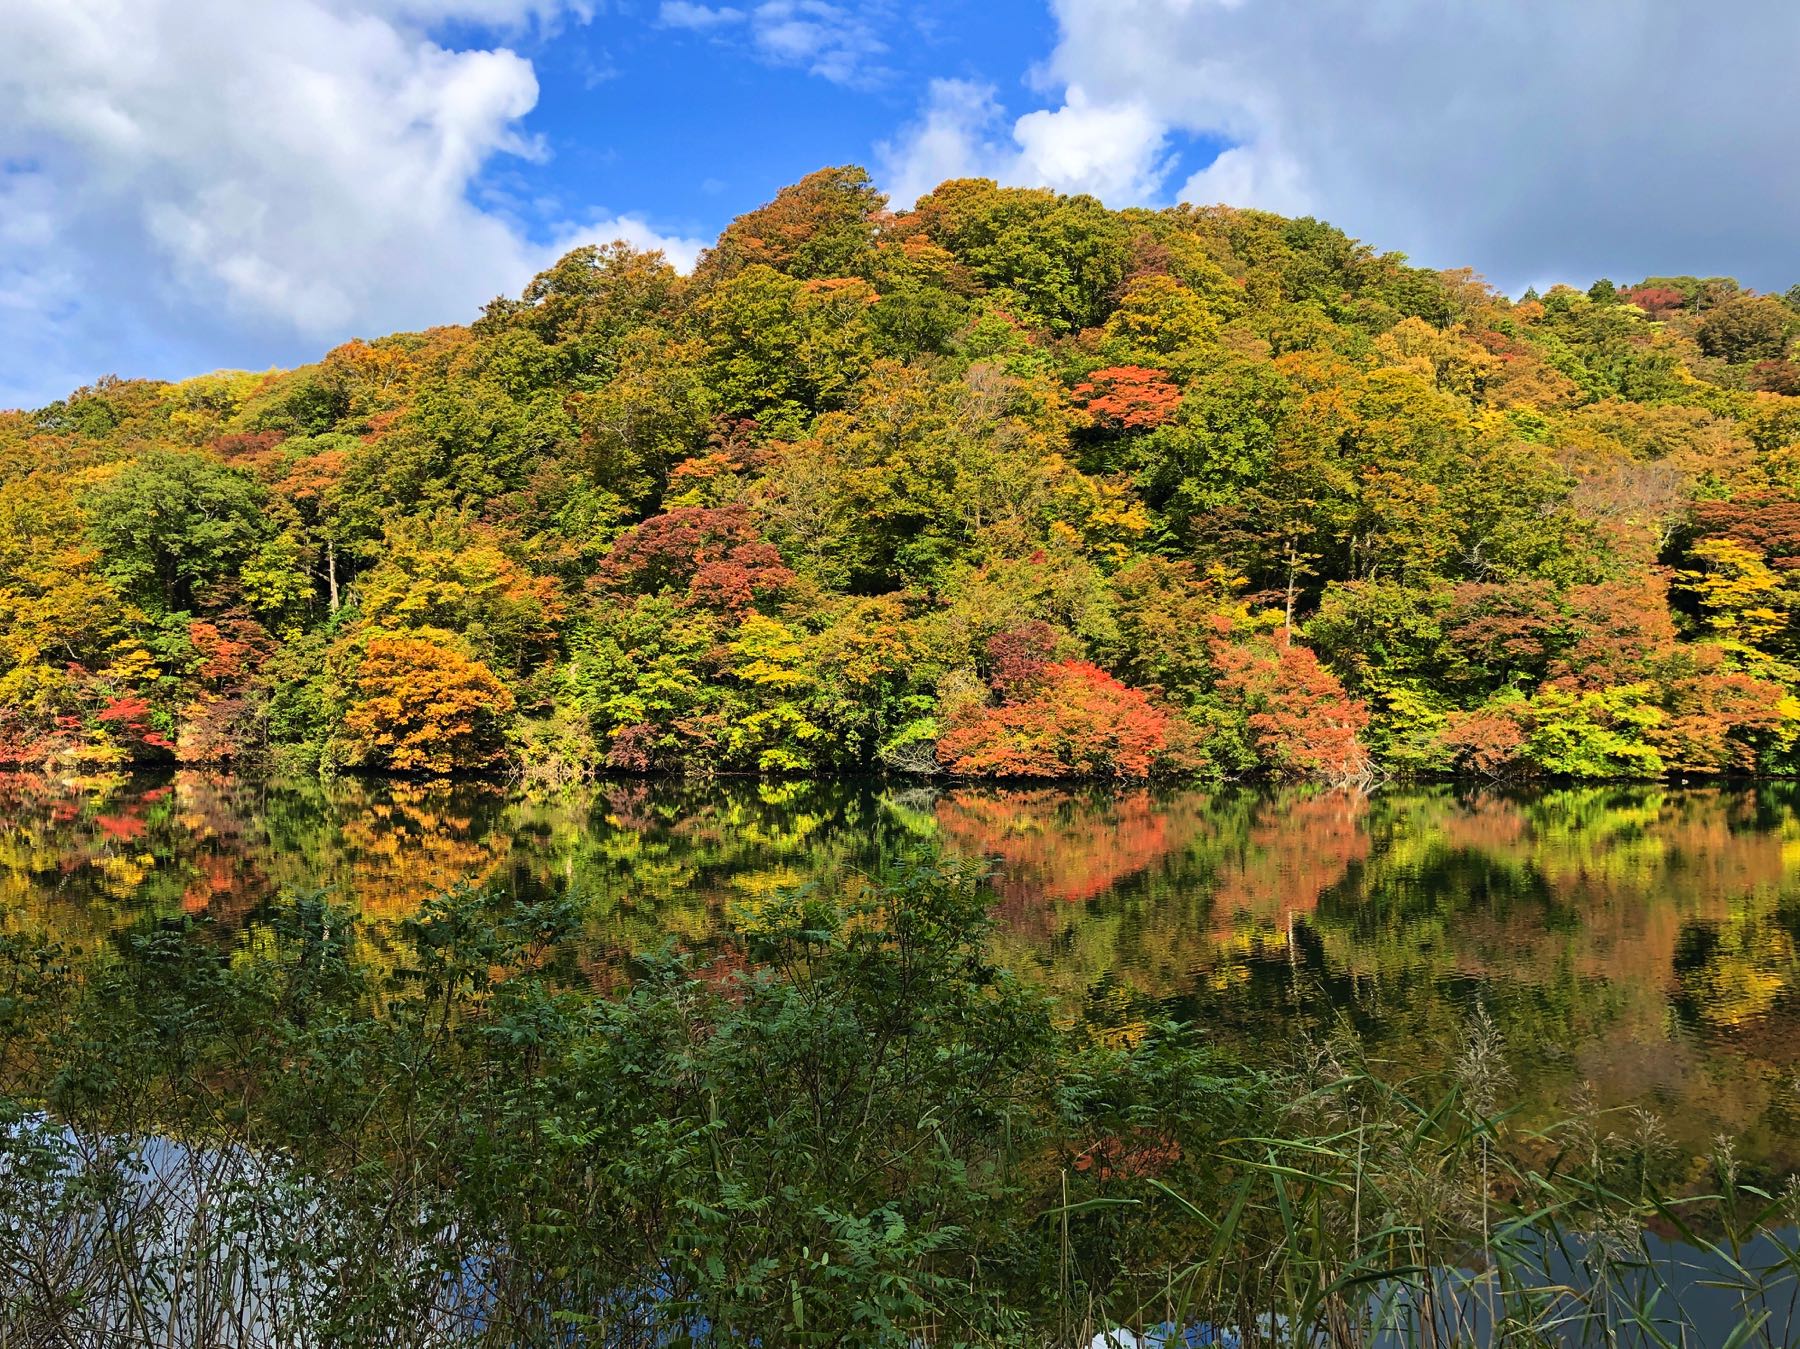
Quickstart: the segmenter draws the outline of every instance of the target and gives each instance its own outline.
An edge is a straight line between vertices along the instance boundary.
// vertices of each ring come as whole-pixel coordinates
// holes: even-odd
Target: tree
[[[1649,738],[1665,722],[1665,714],[1652,702],[1653,690],[1648,684],[1638,683],[1579,693],[1548,684],[1527,703],[1514,705],[1525,733],[1524,755],[1539,769],[1549,774],[1581,778],[1622,778],[1660,775],[1668,766]]]
[[[721,743],[729,758],[763,772],[794,772],[816,767],[824,731],[809,719],[805,707],[814,679],[805,667],[806,647],[790,627],[764,615],[750,614],[745,617],[728,647],[732,675],[748,695],[748,705],[730,708],[724,720]]]
[[[1116,431],[1147,431],[1161,425],[1173,416],[1181,398],[1180,390],[1160,371],[1138,366],[1120,366],[1094,371],[1074,387],[1072,395],[1077,404],[1085,408],[1098,426]]]
[[[455,636],[442,630],[424,629],[390,635],[369,636],[351,677],[352,697],[342,719],[343,748],[350,764],[406,774],[440,775],[491,767],[504,756],[504,729],[514,707],[514,697],[485,664],[457,649]]]
[[[875,767],[885,748],[890,758],[903,757],[897,736],[908,746],[935,733],[929,682],[918,675],[917,628],[909,615],[909,598],[903,594],[843,599],[824,620],[822,629],[804,642],[812,681],[805,704],[807,719],[825,731],[824,746],[832,761],[863,768]]]
[[[870,317],[883,355],[903,360],[921,353],[940,353],[949,349],[956,333],[969,320],[974,279],[952,254],[919,234],[881,243],[875,251],[870,278],[879,297]]]
[[[552,644],[563,613],[562,599],[553,578],[537,576],[507,553],[506,540],[494,530],[456,515],[400,521],[385,532],[380,560],[358,582],[359,612],[364,624],[383,629],[431,628],[455,631],[496,668],[517,671],[528,667]]]
[[[74,712],[77,697],[70,669],[97,669],[108,663],[140,615],[131,611],[113,581],[101,571],[101,554],[86,538],[82,513],[68,483],[40,474],[0,486],[0,705],[43,724],[58,712]]]
[[[1695,503],[1693,510],[1693,526],[1703,535],[1728,538],[1760,553],[1769,566],[1783,573],[1800,572],[1800,502],[1790,493],[1766,489],[1741,493],[1727,500],[1708,500]]]
[[[817,434],[845,512],[841,537],[849,586],[863,592],[940,583],[954,558],[984,558],[983,542],[1000,538],[1043,540],[1052,521],[1061,518],[1077,534],[1090,523],[1104,530],[1129,521],[1115,506],[1062,455],[1068,428],[1059,390],[1050,381],[1021,378],[982,362],[959,373],[942,366],[906,365],[884,361],[870,369],[853,409],[820,422]]]
[[[554,352],[559,373],[580,388],[603,382],[616,368],[618,351],[628,337],[668,321],[676,313],[683,288],[682,279],[659,251],[642,252],[621,240],[606,246],[589,245],[573,250],[532,280],[518,301],[499,299],[489,303],[475,330],[485,336],[497,336],[512,328],[529,331]]]
[[[1795,315],[1776,299],[1766,296],[1738,295],[1708,310],[1695,332],[1701,349],[1708,355],[1736,364],[1779,359],[1784,356],[1797,322]]]
[[[1664,721],[1647,728],[1646,738],[1671,771],[1705,773],[1752,772],[1765,765],[1784,739],[1791,741],[1800,709],[1780,685],[1730,668],[1730,652],[1715,643],[1693,643],[1672,650],[1658,662],[1656,673]]]
[[[716,761],[720,723],[716,710],[722,695],[713,652],[724,642],[719,619],[711,613],[693,610],[673,595],[658,595],[620,603],[594,605],[571,640],[571,661],[560,673],[560,696],[585,714],[604,741],[607,766],[637,772],[680,767],[685,761],[709,765]]]
[[[1116,628],[1101,642],[1107,664],[1132,683],[1158,689],[1176,705],[1185,707],[1212,686],[1216,675],[1212,646],[1220,616],[1244,611],[1232,594],[1239,579],[1219,572],[1204,574],[1192,564],[1153,556],[1133,559],[1110,577],[1108,610],[1116,615]]]
[[[937,744],[938,759],[950,772],[975,775],[1054,778],[1075,776],[1137,778],[1149,776],[1170,747],[1171,714],[1140,690],[1132,689],[1086,661],[1066,661],[1042,666],[1011,684],[1000,705],[973,708],[951,722]]]
[[[704,344],[703,366],[718,414],[731,418],[749,418],[767,434],[794,437],[802,433],[812,415],[847,403],[875,356],[871,313],[878,299],[871,286],[859,280],[801,281],[759,263],[736,273],[711,291],[694,307],[694,319]]]
[[[1709,629],[1726,641],[1752,647],[1759,646],[1782,629],[1788,614],[1782,578],[1769,566],[1760,551],[1730,536],[1701,539],[1691,548],[1690,557],[1695,566],[1676,575],[1676,587],[1694,597],[1705,616]]]
[[[1361,737],[1369,721],[1366,706],[1346,693],[1337,678],[1320,664],[1311,648],[1279,638],[1259,637],[1241,642],[1220,638],[1213,648],[1221,692],[1242,708],[1258,751],[1267,769],[1284,776],[1319,778],[1331,784],[1357,784],[1367,779],[1373,767]]]
[[[570,403],[581,435],[584,460],[596,483],[634,509],[648,503],[665,484],[671,467],[703,447],[712,417],[714,399],[702,375],[703,348],[696,342],[678,342],[648,328],[631,334],[619,347],[616,373],[601,387],[574,396]]]
[[[1003,307],[1024,321],[1059,334],[1095,326],[1104,321],[1108,301],[1130,266],[1130,240],[1123,223],[1089,196],[1063,197],[1042,189],[1001,189],[987,179],[949,181],[916,202],[914,216],[933,240],[966,262],[974,274],[1000,295]]]
[[[854,165],[820,169],[781,191],[771,202],[730,222],[716,245],[704,254],[695,272],[702,282],[734,276],[748,267],[765,266],[802,280],[823,279],[865,275],[871,263],[877,217],[887,201],[873,186],[866,171]]]
[[[603,584],[636,594],[682,594],[692,606],[718,608],[735,614],[785,589],[795,579],[776,549],[765,541],[743,506],[681,508],[655,516],[621,535],[604,559],[598,577]]]
[[[1170,275],[1140,275],[1129,280],[1117,306],[1106,321],[1101,349],[1117,365],[1147,365],[1166,368],[1188,379],[1199,372],[1206,360],[1217,357],[1221,327],[1217,310],[1235,307],[1227,296],[1234,291],[1228,279],[1218,275],[1210,302]]]
[[[1527,581],[1515,583],[1465,583],[1454,587],[1442,626],[1446,643],[1450,678],[1465,689],[1487,693],[1509,684],[1534,683],[1544,677],[1550,663],[1567,643],[1566,622],[1554,588],[1541,582]]]
[[[1686,304],[1686,298],[1681,291],[1670,288],[1645,285],[1622,293],[1620,298],[1654,317],[1661,317],[1672,311],[1682,309]]]
[[[245,558],[253,555],[277,533],[265,489],[250,476],[194,452],[156,449],[126,465],[92,489],[85,502],[89,534],[101,554],[103,568],[127,594],[157,612],[192,612],[207,602],[217,604]]]
[[[625,242],[572,249],[470,323],[347,342],[292,371],[214,373],[179,382],[106,378],[36,411],[0,412],[0,744],[65,761],[165,752],[213,758],[265,742],[278,763],[324,767],[352,751],[345,721],[369,642],[430,637],[504,686],[524,715],[514,741],[546,779],[571,771],[903,766],[933,772],[944,736],[959,764],[1141,765],[1143,755],[1093,728],[1166,719],[1157,772],[1186,761],[1203,734],[1206,773],[1366,780],[1374,771],[1642,771],[1793,767],[1800,660],[1800,323],[1793,297],[1758,296],[1729,278],[1677,275],[1506,299],[1470,272],[1421,269],[1317,221],[1220,206],[1110,211],[1091,197],[952,179],[896,213],[855,166],[823,168],[730,224],[690,277]]]

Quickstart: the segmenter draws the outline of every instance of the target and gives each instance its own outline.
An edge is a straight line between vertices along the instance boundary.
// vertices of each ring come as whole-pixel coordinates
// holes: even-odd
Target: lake
[[[929,786],[859,781],[618,781],[569,799],[531,800],[481,783],[265,782],[215,774],[183,773],[75,789],[25,775],[0,778],[0,926],[52,933],[75,952],[91,952],[149,915],[204,915],[204,940],[243,941],[280,893],[328,888],[368,918],[370,959],[387,959],[379,934],[434,892],[462,881],[583,896],[588,970],[598,990],[616,986],[628,955],[674,941],[720,974],[744,965],[738,930],[773,893],[909,862],[978,858],[991,868],[1001,958],[1055,991],[1066,1014],[1129,1040],[1155,1015],[1178,1015],[1249,1058],[1285,1057],[1344,1027],[1398,1073],[1445,1063],[1477,1004],[1500,1026],[1528,1113],[1642,1106],[1659,1114],[1676,1142],[1697,1153],[1725,1133],[1759,1173],[1800,1170],[1800,791],[1790,784],[1698,788],[1615,786],[1521,792],[1440,786],[1364,796],[1302,791]]]

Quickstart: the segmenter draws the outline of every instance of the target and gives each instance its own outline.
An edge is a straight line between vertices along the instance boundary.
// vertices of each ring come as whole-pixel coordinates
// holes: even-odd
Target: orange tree
[[[370,636],[353,677],[355,696],[343,719],[343,744],[350,764],[407,773],[436,774],[493,766],[502,756],[504,726],[515,705],[512,695],[485,664],[458,651],[449,632],[421,628],[406,633]]]

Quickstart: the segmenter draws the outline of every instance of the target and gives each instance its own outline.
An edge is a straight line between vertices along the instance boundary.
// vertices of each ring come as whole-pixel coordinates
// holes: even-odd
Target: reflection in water
[[[460,881],[572,893],[588,912],[590,969],[598,988],[612,985],[622,955],[676,940],[721,973],[742,964],[734,933],[776,891],[909,861],[980,857],[992,864],[1003,957],[1053,988],[1070,1010],[1128,1038],[1149,1014],[1173,1011],[1249,1054],[1271,1054],[1347,1021],[1377,1054],[1407,1070],[1443,1062],[1478,999],[1502,1026],[1532,1107],[1559,1110],[1589,1087],[1598,1105],[1650,1104],[1691,1149],[1725,1131],[1762,1167],[1800,1168],[1796,933],[1800,931],[1800,820],[1795,789],[1600,787],[1517,796],[1443,788],[1381,794],[925,788],[864,783],[613,783],[578,801],[528,801],[486,784],[259,783],[210,774],[75,790],[25,776],[0,778],[0,928],[36,928],[89,952],[146,915],[204,914],[224,936],[255,927],[261,907],[283,890],[329,888],[370,919],[370,959],[382,959],[380,933],[430,894]]]

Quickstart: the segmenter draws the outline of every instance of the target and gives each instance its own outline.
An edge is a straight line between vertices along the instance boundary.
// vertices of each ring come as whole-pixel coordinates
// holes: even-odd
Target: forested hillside
[[[689,277],[623,245],[578,250],[470,324],[347,343],[299,370],[161,382],[110,378],[38,411],[0,414],[0,758],[69,766],[230,760],[413,773],[512,770],[551,784],[603,771],[936,771],[976,775],[1281,775],[1357,782],[1385,772],[1619,776],[1793,770],[1800,755],[1800,361],[1790,360],[1800,305],[1716,278],[1669,277],[1507,300],[1470,274],[1420,271],[1317,222],[1224,208],[1108,211],[1091,199],[956,180],[896,214],[857,169],[829,169],[732,224]]]

